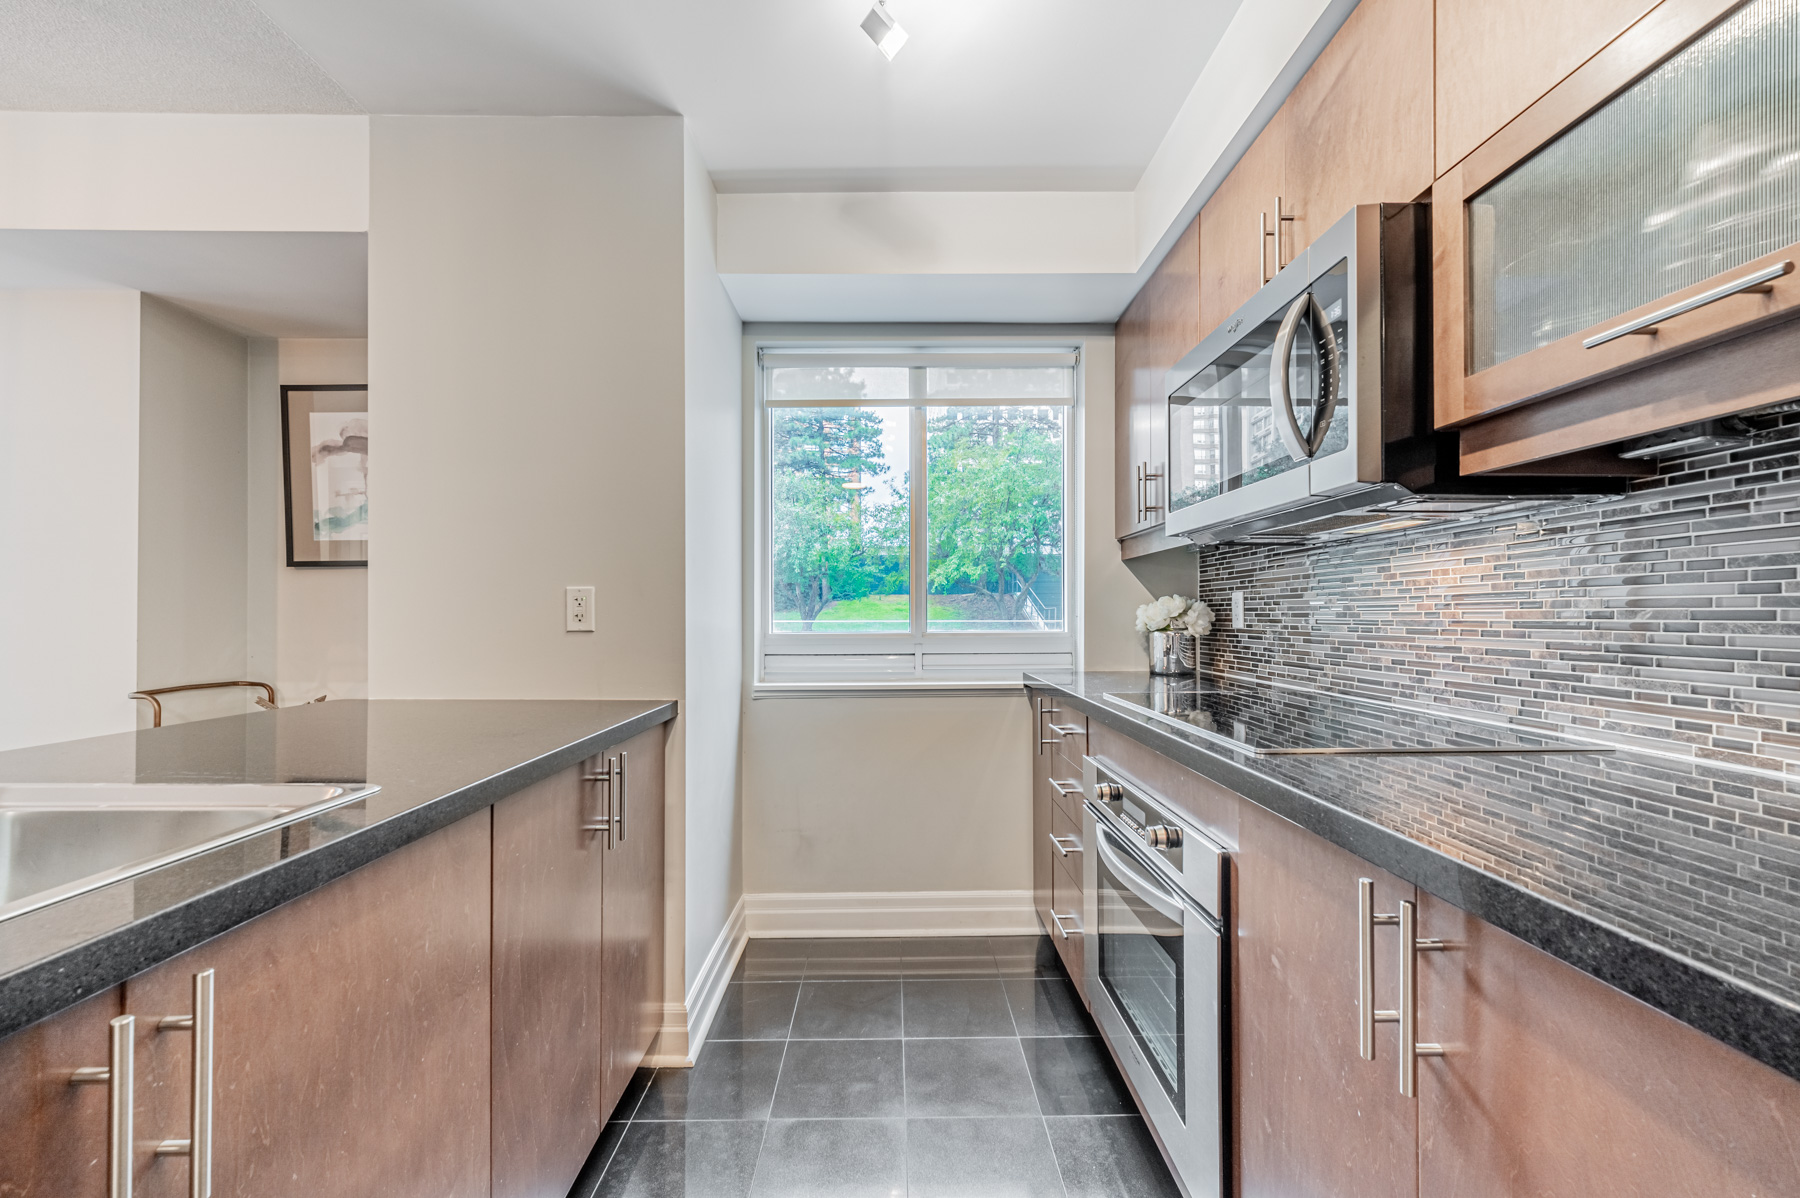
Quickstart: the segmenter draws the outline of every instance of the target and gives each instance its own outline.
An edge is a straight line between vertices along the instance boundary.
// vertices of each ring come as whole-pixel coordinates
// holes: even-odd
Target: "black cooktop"
[[[1102,694],[1105,700],[1252,756],[1534,753],[1609,752],[1609,746],[1499,725],[1493,725],[1387,704],[1282,688],[1178,687],[1143,692]]]

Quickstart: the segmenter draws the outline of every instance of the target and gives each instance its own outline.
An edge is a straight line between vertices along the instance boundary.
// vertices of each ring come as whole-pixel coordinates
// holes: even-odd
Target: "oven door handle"
[[[1278,330],[1272,347],[1270,367],[1270,393],[1277,431],[1294,462],[1305,462],[1315,456],[1322,446],[1339,399],[1341,359],[1334,332],[1320,302],[1310,289],[1290,305]],[[1312,317],[1314,341],[1320,342],[1324,351],[1320,369],[1321,394],[1315,399],[1313,424],[1309,434],[1302,435],[1294,410],[1289,373],[1295,340],[1301,320],[1308,316]]]
[[[1120,853],[1113,848],[1112,842],[1118,834],[1103,826],[1097,826],[1096,844],[1102,859],[1110,869],[1120,877],[1135,897],[1139,898],[1163,916],[1178,925],[1185,925],[1186,905],[1180,901],[1179,892],[1156,880],[1135,852]]]

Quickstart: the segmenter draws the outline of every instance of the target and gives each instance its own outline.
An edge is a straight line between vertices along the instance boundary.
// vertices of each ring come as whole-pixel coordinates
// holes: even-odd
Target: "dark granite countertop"
[[[1800,782],[1706,763],[1629,751],[1536,755],[1254,757],[1101,698],[1104,693],[1150,690],[1147,673],[1028,674],[1026,684],[1052,690],[1087,715],[1456,906],[1800,1080]]]
[[[312,818],[0,923],[0,1036],[16,1031],[581,761],[675,716],[674,701],[392,700],[333,702],[0,752],[0,782],[366,782],[381,787],[375,794]]]

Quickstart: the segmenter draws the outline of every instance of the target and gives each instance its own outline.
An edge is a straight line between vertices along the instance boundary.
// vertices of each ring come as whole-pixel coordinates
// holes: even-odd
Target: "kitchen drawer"
[[[1060,928],[1053,922],[1051,937],[1070,977],[1085,996],[1084,977],[1084,939],[1081,931],[1084,907],[1081,883],[1082,869],[1080,855],[1073,854],[1066,858],[1055,854],[1052,858],[1052,913],[1060,918]]]
[[[1042,850],[1048,851],[1059,866],[1073,871],[1078,889],[1082,868],[1081,853],[1085,847],[1082,825],[1060,807],[1053,804],[1050,809],[1051,823],[1049,842],[1041,846]]]
[[[1081,772],[1077,769],[1071,769],[1060,758],[1052,757],[1051,768],[1043,784],[1049,796],[1052,806],[1067,815],[1069,819],[1079,824],[1083,799],[1081,788]]]
[[[1089,753],[1089,721],[1086,715],[1066,709],[1050,719],[1060,729],[1078,729],[1074,731],[1061,732],[1047,728],[1046,736],[1056,742],[1050,747],[1056,759],[1052,769],[1058,777],[1072,777],[1079,781],[1083,768],[1083,760]]]

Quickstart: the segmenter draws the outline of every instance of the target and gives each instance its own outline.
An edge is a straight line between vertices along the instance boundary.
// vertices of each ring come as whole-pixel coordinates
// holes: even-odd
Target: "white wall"
[[[286,566],[286,512],[281,472],[280,385],[367,384],[368,342],[364,339],[282,339],[276,344],[274,376],[253,399],[257,457],[272,466],[252,486],[252,506],[257,510],[258,560],[273,561],[273,679],[282,705],[311,701],[322,695],[335,699],[368,697],[368,570],[353,568],[309,568]]]
[[[137,686],[136,633],[140,296],[134,292],[11,292],[0,292],[0,512],[0,680],[0,749],[129,730],[138,704],[125,696]]]
[[[139,370],[137,536],[137,685],[151,687],[245,678],[247,670],[247,387],[248,347],[245,340],[160,299],[145,294],[141,302]],[[202,692],[166,700],[166,723],[253,711],[246,691]],[[141,704],[140,726],[150,726],[148,704]]]
[[[891,694],[822,698],[758,698],[749,703],[744,734],[744,881],[755,929],[760,895],[851,896],[870,892],[959,893],[946,904],[969,903],[966,917],[978,925],[993,918],[992,904],[968,892],[1003,893],[1027,920],[1031,877],[1031,718],[1022,695],[918,696]],[[1083,593],[1082,659],[1088,669],[1142,669],[1145,660],[1132,631],[1133,610],[1149,596],[1121,563],[1112,532],[1113,341],[1109,335],[1074,334],[1083,346],[1084,374],[1076,504],[1084,515],[1079,551]],[[799,325],[746,332],[806,336]],[[856,340],[859,332],[813,329],[811,334]],[[918,330],[918,338],[969,333],[964,329]],[[855,917],[820,911],[820,919],[849,918],[842,930],[856,931]],[[806,929],[806,914],[787,926]],[[878,917],[866,930],[884,930]]]
[[[742,486],[741,323],[718,277],[716,250],[717,195],[691,139],[684,142],[685,491],[685,579],[686,601],[684,836],[670,840],[686,889],[685,968],[678,979],[681,993],[688,994],[743,891],[739,781],[742,692]]]
[[[368,226],[368,119],[364,116],[21,112],[0,113],[0,228],[41,229],[196,231],[364,231]]]

